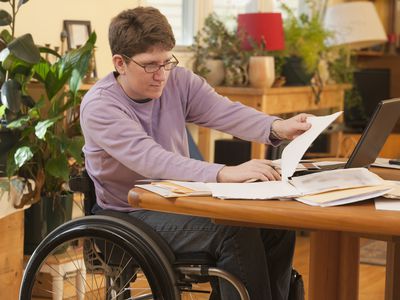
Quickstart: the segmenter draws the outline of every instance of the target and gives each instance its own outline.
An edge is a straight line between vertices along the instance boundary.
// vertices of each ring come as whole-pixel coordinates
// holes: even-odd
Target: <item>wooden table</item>
[[[267,114],[276,115],[291,113],[307,112],[317,114],[318,111],[325,110],[329,110],[332,112],[343,110],[344,104],[344,91],[351,87],[348,85],[329,85],[324,87],[322,94],[320,96],[320,101],[317,105],[315,102],[315,97],[310,86],[294,87],[268,88],[269,89],[258,88],[242,87],[238,88],[234,87],[216,87],[214,91],[234,101],[238,101],[245,105],[249,106]],[[205,160],[209,161],[211,156],[209,151],[211,141],[209,128],[199,127],[198,146]],[[252,143],[251,158],[264,158],[265,154],[265,145],[257,143]],[[338,143],[332,143],[331,153],[336,153]],[[333,139],[338,140],[341,136],[337,136]],[[340,117],[339,122],[344,121]]]
[[[309,300],[339,300],[358,299],[359,257],[359,237],[366,237],[385,240],[388,244],[385,299],[400,299],[400,212],[376,210],[372,200],[349,205],[325,208],[313,207],[294,201],[284,201],[222,200],[210,197],[187,197],[168,199],[135,187],[128,194],[129,203],[133,206],[158,211],[184,214],[211,218],[218,223],[256,227],[273,227],[311,230],[309,293]],[[400,180],[400,171],[376,168],[371,169],[384,178]]]

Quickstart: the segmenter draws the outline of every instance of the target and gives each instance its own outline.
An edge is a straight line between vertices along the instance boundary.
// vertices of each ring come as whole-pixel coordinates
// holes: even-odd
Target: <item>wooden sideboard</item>
[[[270,88],[266,89],[246,87],[215,87],[216,92],[234,101],[238,101],[245,105],[252,107],[262,112],[272,115],[306,112],[318,115],[321,110],[325,112],[328,110],[332,112],[338,111],[342,111],[344,107],[344,94],[345,90],[350,88],[350,85],[330,85],[325,86],[320,96],[320,101],[316,105],[315,96],[310,86]],[[209,161],[211,157],[210,152],[210,147],[211,141],[210,130],[207,128],[199,127],[198,146],[205,160]],[[251,158],[264,158],[265,154],[266,146],[258,143],[252,143],[251,154]],[[337,151],[338,143],[331,143],[330,154],[336,155]],[[341,132],[331,135],[334,140],[339,141],[341,137]],[[343,122],[342,116],[337,122]]]

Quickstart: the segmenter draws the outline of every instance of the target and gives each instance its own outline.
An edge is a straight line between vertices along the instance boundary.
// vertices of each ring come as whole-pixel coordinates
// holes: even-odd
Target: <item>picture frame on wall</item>
[[[91,28],[91,22],[87,20],[63,20],[64,31],[66,36],[68,51],[79,48],[85,44],[89,37],[92,31]],[[83,80],[84,82],[89,83],[93,81],[97,80],[97,71],[94,53],[93,54],[91,61],[89,64],[89,74]]]
[[[76,49],[77,48],[85,44],[91,32],[91,25],[90,21],[82,20],[64,20],[64,29],[67,35],[67,42],[68,50]]]

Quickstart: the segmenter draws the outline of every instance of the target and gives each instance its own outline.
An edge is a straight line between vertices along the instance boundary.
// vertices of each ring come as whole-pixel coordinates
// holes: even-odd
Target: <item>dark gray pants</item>
[[[291,231],[270,229],[261,229],[229,226],[211,223],[211,219],[143,210],[139,210],[128,214],[147,223],[165,239],[175,253],[206,252],[215,258],[218,267],[223,269],[238,277],[245,284],[251,299],[258,300],[284,300],[288,299],[289,286],[295,242],[295,232]],[[221,279],[220,286],[221,298],[229,300],[239,299],[237,292],[230,284]]]

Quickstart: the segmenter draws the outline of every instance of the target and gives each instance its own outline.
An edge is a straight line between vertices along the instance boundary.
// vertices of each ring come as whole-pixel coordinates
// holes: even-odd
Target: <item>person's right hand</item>
[[[226,166],[222,168],[219,172],[217,176],[217,182],[242,182],[259,180],[262,181],[272,181],[281,179],[280,175],[274,168],[271,161],[263,159],[254,159],[236,166]]]

